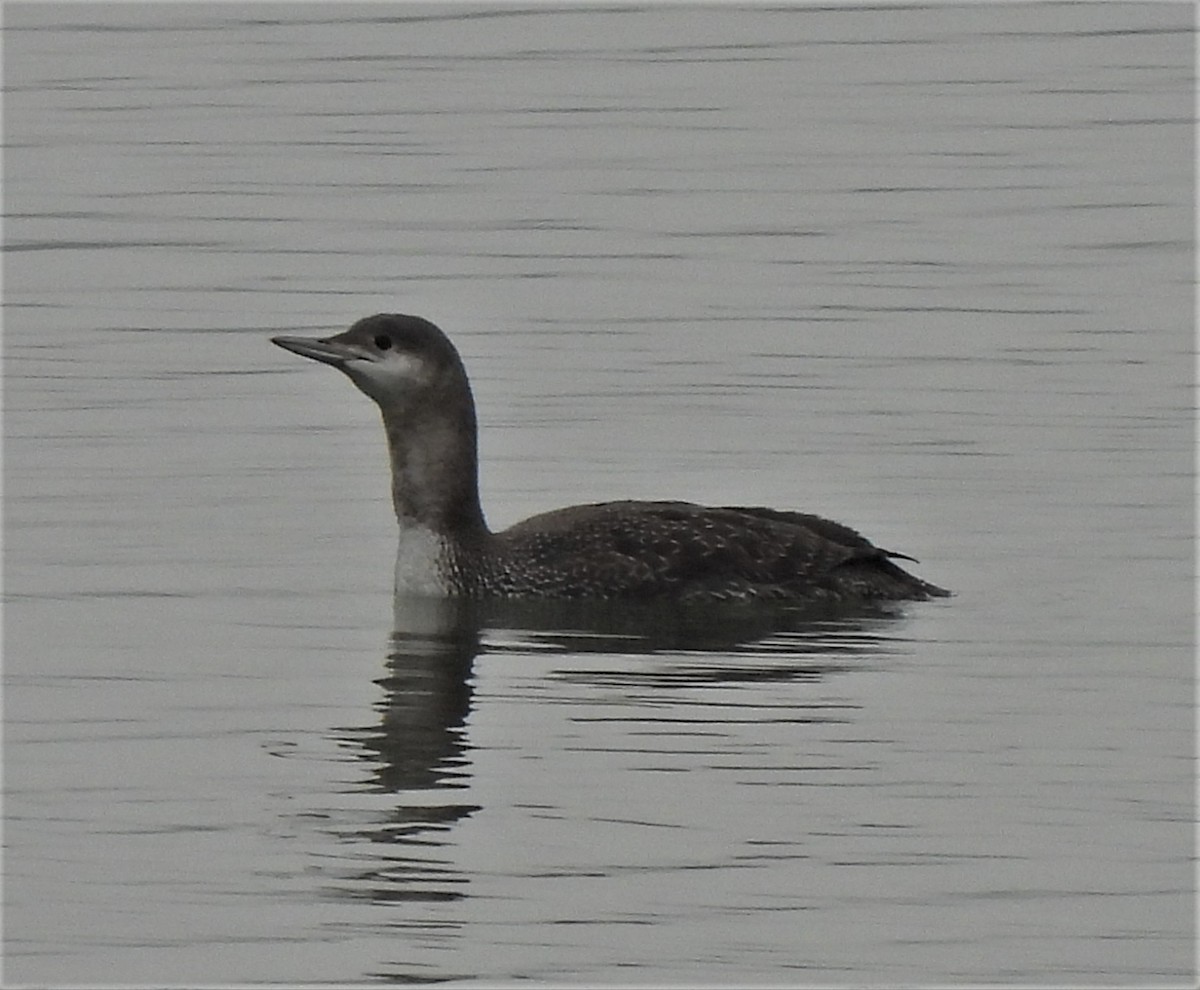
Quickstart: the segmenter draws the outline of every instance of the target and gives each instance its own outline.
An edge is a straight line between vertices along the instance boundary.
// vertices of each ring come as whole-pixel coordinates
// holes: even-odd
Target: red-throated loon
[[[685,601],[762,600],[813,604],[941,597],[950,593],[913,576],[891,558],[914,559],[878,548],[852,529],[815,515],[753,507],[705,507],[684,502],[626,501],[579,505],[537,515],[496,534],[488,530],[479,500],[476,415],[469,381],[457,350],[439,327],[415,315],[381,314],[361,319],[346,332],[323,339],[288,336],[271,338],[278,346],[337,368],[380,407],[390,452],[393,502],[401,530],[396,572],[396,592],[471,597],[673,600]]]

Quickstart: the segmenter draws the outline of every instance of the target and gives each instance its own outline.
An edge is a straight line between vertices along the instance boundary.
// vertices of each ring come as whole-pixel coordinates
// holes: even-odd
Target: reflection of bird
[[[329,338],[275,337],[272,342],[288,350],[338,368],[381,408],[391,456],[393,503],[401,527],[395,586],[398,592],[471,597],[780,601],[816,604],[943,596],[949,593],[907,573],[891,559],[904,556],[878,548],[850,528],[813,515],[748,507],[705,507],[683,502],[623,501],[575,506],[535,516],[497,534],[488,531],[478,498],[476,416],[469,382],[458,352],[439,328],[419,317],[387,314],[363,318],[345,332]]]

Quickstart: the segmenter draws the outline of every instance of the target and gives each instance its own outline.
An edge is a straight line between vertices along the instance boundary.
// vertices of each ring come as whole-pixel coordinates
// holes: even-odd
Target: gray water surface
[[[41,3],[4,5],[4,787],[4,978],[11,986],[462,982],[612,985],[1195,984],[1193,657],[1193,37],[1190,5],[1163,3],[738,7]],[[340,375],[271,347],[272,333],[330,334],[375,311],[417,312],[441,324],[463,351],[480,406],[483,503],[495,528],[564,504],[630,496],[797,508],[833,517],[920,561],[917,574],[957,591],[955,599],[777,628],[727,616],[620,619],[418,607],[390,596],[395,533],[378,414]]]

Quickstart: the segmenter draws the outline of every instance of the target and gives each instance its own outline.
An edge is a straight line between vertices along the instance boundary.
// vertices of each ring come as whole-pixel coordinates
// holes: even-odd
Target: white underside
[[[445,596],[449,591],[446,579],[447,551],[443,541],[429,529],[422,527],[407,527],[400,530],[395,570],[395,593],[401,594]]]

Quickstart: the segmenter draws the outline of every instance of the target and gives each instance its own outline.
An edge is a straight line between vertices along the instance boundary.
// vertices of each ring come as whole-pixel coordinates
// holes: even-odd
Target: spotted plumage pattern
[[[627,501],[578,506],[538,515],[496,535],[480,571],[488,593],[516,597],[672,599],[676,600],[825,602],[922,598],[944,595],[945,591],[905,573],[891,558],[902,556],[876,547],[854,530],[817,516],[753,507],[706,507],[683,502],[639,502]]]

